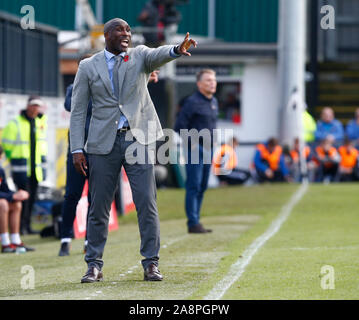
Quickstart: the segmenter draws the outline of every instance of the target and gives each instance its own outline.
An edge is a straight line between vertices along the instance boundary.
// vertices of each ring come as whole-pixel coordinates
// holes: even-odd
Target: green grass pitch
[[[131,300],[152,299],[203,299],[228,272],[232,264],[236,262],[247,247],[258,237],[264,233],[299,186],[294,184],[280,184],[245,187],[225,187],[206,191],[202,212],[202,221],[205,226],[214,229],[214,233],[197,235],[187,233],[184,209],[184,190],[159,190],[158,195],[161,229],[160,269],[164,276],[164,282],[144,282],[139,251],[139,235],[135,212],[119,219],[119,230],[109,234],[104,255],[104,282],[92,284],[81,284],[80,280],[86,270],[83,252],[83,240],[73,240],[70,257],[58,257],[59,241],[54,239],[41,239],[37,236],[27,236],[22,239],[29,245],[36,247],[36,251],[23,254],[0,254],[0,299],[127,299]],[[266,242],[254,256],[242,275],[224,294],[223,299],[357,299],[359,287],[359,211],[358,184],[340,184],[321,185],[310,185],[307,192],[275,235]],[[35,272],[34,289],[23,289],[20,284],[24,276],[20,271],[24,265],[30,265]],[[333,267],[335,289],[323,289],[323,268],[327,265]]]

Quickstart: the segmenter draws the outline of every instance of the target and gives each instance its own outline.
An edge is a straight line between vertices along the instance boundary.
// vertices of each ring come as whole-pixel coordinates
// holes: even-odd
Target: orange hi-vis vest
[[[317,156],[318,160],[323,161],[325,158],[327,156],[332,159],[334,160],[334,159],[338,153],[335,147],[331,147],[328,152],[328,154],[325,152],[322,146],[317,146],[315,150],[316,150],[316,158]],[[333,163],[331,163],[327,162],[329,163],[324,163],[324,166],[328,168],[332,167],[333,165]]]
[[[290,151],[290,154],[293,161],[293,163],[298,163],[299,161],[299,152],[295,149],[294,149]],[[304,149],[304,155],[306,160],[307,160],[310,154],[310,148],[309,146],[305,146]]]
[[[354,168],[357,162],[357,160],[359,152],[357,149],[353,148],[348,149],[348,148],[344,146],[340,146],[338,150],[341,157],[341,159],[340,166],[346,168]]]
[[[259,150],[261,155],[261,158],[267,162],[271,170],[276,171],[278,170],[279,166],[280,158],[282,154],[282,149],[280,146],[276,146],[273,152],[271,154],[268,150],[264,144],[258,144],[257,146],[257,150]]]
[[[220,148],[215,154],[214,158],[213,159],[213,167],[214,173],[215,175],[219,175],[223,173],[223,170],[227,171],[232,171],[237,165],[237,157],[235,152],[232,146],[227,144],[223,144]]]

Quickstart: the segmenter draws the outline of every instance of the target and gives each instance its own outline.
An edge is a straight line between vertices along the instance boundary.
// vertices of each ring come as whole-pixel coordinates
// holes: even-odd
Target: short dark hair
[[[104,24],[104,33],[110,32],[111,31],[119,24],[124,21],[124,22],[128,23],[126,21],[120,18],[114,18],[108,21]]]
[[[273,137],[271,137],[268,141],[268,146],[273,147],[277,146],[279,143],[277,138]]]
[[[0,146],[0,157],[2,155],[3,151],[3,149],[1,145]]]
[[[197,82],[201,80],[203,75],[203,74],[207,73],[216,75],[216,72],[212,69],[206,68],[208,69],[203,69],[199,71],[196,75]]]
[[[237,138],[233,136],[234,137],[229,138],[228,140],[228,144],[234,145],[235,144],[239,144],[239,142]]]

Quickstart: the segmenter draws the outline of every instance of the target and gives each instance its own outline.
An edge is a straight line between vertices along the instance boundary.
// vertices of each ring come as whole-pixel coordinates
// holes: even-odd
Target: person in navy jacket
[[[216,125],[218,114],[218,101],[214,96],[217,84],[215,71],[209,69],[203,69],[197,75],[197,91],[185,99],[176,121],[175,130],[181,134],[181,129],[191,130],[195,129],[199,133],[203,128],[210,136],[209,146],[206,147],[207,143],[200,135],[197,143],[190,135],[184,144],[188,144],[185,151],[187,151],[186,172],[186,191],[185,208],[188,221],[187,224],[189,233],[204,233],[211,232],[211,230],[204,228],[200,222],[200,211],[204,193],[207,188],[210,173],[211,163],[203,160],[209,156],[212,158],[213,152],[213,136]],[[193,161],[191,156],[194,152],[198,152],[198,161]]]
[[[68,256],[70,253],[70,246],[73,235],[73,225],[76,215],[76,211],[78,203],[81,198],[84,186],[88,176],[88,172],[86,177],[77,172],[74,166],[70,149],[70,137],[68,142],[67,163],[67,170],[66,183],[65,200],[62,207],[62,218],[60,228],[61,248],[60,246],[59,256]],[[64,105],[65,111],[71,112],[71,100],[73,88],[73,84],[71,84],[67,87]],[[87,140],[89,125],[92,114],[92,101],[90,100],[88,105],[85,129],[85,141]],[[89,205],[91,200],[90,194],[88,194],[88,199]],[[86,239],[85,241],[84,251],[86,251]],[[88,56],[86,54],[80,61]]]

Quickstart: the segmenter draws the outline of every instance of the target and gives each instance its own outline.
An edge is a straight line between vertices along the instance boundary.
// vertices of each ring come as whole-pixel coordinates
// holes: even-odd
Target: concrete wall
[[[278,121],[279,117],[279,113],[277,81],[277,67],[275,62],[257,62],[253,63],[249,62],[245,64],[242,80],[242,88],[241,111],[242,121],[240,125],[233,124],[225,121],[219,121],[218,128],[225,129],[232,129],[236,137],[242,142],[246,144],[239,147],[237,151],[239,159],[239,167],[248,168],[253,159],[255,148],[255,143],[264,141],[273,136],[278,136],[279,125]]]

